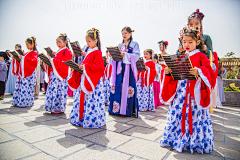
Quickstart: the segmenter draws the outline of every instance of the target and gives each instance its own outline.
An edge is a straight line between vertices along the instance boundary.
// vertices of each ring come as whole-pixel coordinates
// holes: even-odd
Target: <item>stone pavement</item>
[[[170,148],[164,148],[160,147],[159,143],[162,136],[166,120],[168,106],[159,107],[155,112],[140,112],[140,117],[137,119],[133,117],[126,117],[107,114],[107,125],[98,129],[85,129],[71,125],[69,122],[69,117],[73,103],[73,98],[69,97],[65,114],[54,115],[45,112],[43,109],[44,100],[45,96],[41,93],[39,99],[35,101],[35,106],[28,108],[18,108],[11,105],[12,96],[6,95],[4,100],[0,102],[0,159],[90,159],[129,159],[133,160],[142,159],[208,159],[221,160],[240,159],[240,107],[222,107],[218,109],[214,109],[214,114],[212,114],[213,130],[214,128],[215,147],[213,153],[201,155],[197,153],[191,154],[188,152],[178,153]]]

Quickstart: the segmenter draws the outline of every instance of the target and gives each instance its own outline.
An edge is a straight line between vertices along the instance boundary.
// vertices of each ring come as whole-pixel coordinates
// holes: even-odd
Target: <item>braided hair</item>
[[[191,14],[188,18],[188,24],[190,24],[191,19],[196,18],[200,21],[200,32],[202,36],[203,34],[203,30],[202,23],[204,16],[204,14],[203,13],[199,11],[199,9],[196,10],[196,11]]]
[[[60,39],[64,42],[66,42],[66,46],[69,50],[69,47],[68,42],[70,41],[66,34],[64,33],[65,34],[60,34],[60,36],[56,39]]]
[[[131,28],[127,26],[125,27],[121,30],[121,33],[124,29],[125,30],[129,33],[131,33],[135,31],[131,29]],[[129,49],[130,44],[133,38],[132,39],[132,34],[129,39],[129,42],[127,48]],[[121,42],[124,43],[124,40]]]
[[[89,30],[88,29],[86,37],[89,37],[93,40],[97,39],[97,46],[100,51],[101,49],[100,34],[98,33],[100,33],[98,29],[93,28]]]
[[[36,42],[36,38],[33,36],[28,38],[27,37],[26,42],[27,42],[32,45],[33,44],[34,44],[33,49],[33,50],[38,52],[37,48],[35,47],[37,46]]]

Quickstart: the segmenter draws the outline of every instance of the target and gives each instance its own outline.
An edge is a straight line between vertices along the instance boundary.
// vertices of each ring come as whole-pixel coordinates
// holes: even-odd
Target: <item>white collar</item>
[[[201,51],[198,49],[196,49],[190,52],[185,52],[189,54],[189,56],[191,56]]]
[[[98,47],[95,47],[91,49],[89,48],[86,54],[88,55],[90,53],[96,50],[98,50]]]
[[[25,56],[29,53],[33,51],[34,50],[31,50],[27,52],[23,55]]]
[[[145,63],[153,60],[151,59],[147,60],[146,59]]]
[[[64,49],[68,48],[66,47],[62,47],[64,48],[59,49],[56,54],[63,50]]]

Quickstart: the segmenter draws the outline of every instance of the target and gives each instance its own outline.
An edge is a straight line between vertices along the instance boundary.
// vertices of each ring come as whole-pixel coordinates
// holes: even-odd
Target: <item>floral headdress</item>
[[[183,34],[187,33],[191,33],[192,32],[196,34],[197,39],[200,39],[200,31],[197,26],[195,29],[194,27],[186,26],[188,27],[185,27],[181,30],[180,31],[179,35],[180,33],[180,40],[182,40],[183,36]]]

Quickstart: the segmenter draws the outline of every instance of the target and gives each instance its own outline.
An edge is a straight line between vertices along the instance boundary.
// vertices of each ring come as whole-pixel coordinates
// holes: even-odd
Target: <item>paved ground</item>
[[[81,127],[75,127],[69,123],[69,116],[73,102],[73,98],[68,97],[67,109],[65,114],[55,115],[45,113],[43,109],[44,95],[41,94],[39,99],[35,101],[35,106],[30,108],[20,108],[11,106],[12,96],[8,95],[3,101],[0,101],[0,159],[129,159],[133,160],[142,159],[207,159],[221,160],[240,159],[240,107],[223,107],[214,110],[214,114],[212,114],[212,118],[215,140],[215,150],[210,154],[206,154],[202,155],[197,153],[191,155],[189,152],[177,153],[170,148],[164,148],[160,147],[159,142],[163,134],[163,130],[165,125],[168,106],[164,106],[158,109],[154,112],[140,112],[140,117],[137,119],[133,117],[128,117],[116,116],[107,114],[107,125],[98,129],[84,129]]]

